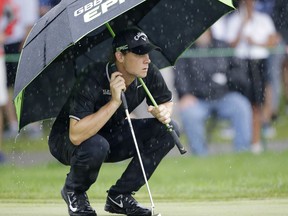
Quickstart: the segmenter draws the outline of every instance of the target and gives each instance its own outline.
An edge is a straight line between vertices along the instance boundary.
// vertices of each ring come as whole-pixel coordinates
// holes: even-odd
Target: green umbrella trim
[[[18,123],[18,128],[20,128],[19,125],[20,127],[20,122],[21,110],[22,106],[24,89],[15,97],[14,101],[14,105],[16,110],[16,112]]]
[[[217,0],[233,8],[235,8],[233,4],[232,0]]]

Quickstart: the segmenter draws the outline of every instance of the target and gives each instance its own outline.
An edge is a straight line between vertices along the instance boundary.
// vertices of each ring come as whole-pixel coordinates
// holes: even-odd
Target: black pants
[[[116,162],[131,158],[132,159],[128,166],[118,181],[109,190],[110,193],[130,193],[134,191],[138,191],[145,183],[129,125],[127,121],[120,127],[111,129],[110,133],[101,132],[88,139],[79,146],[75,146],[70,142],[68,134],[64,135],[56,135],[51,133],[49,140],[49,145],[51,153],[62,163],[71,166],[70,171],[67,176],[65,184],[68,190],[79,191],[87,191],[92,184],[96,181],[99,171],[103,162]],[[149,179],[164,156],[174,147],[175,143],[172,137],[164,125],[154,118],[148,119],[133,119],[132,122],[144,167],[147,175],[147,179]],[[174,129],[178,127],[173,122]],[[179,134],[178,130],[175,131]]]
[[[242,61],[246,67],[243,71],[246,71],[248,76],[248,80],[246,81],[248,86],[247,91],[247,95],[246,95],[250,101],[253,105],[261,105],[264,103],[265,99],[265,89],[270,80],[267,70],[267,59],[247,59]]]

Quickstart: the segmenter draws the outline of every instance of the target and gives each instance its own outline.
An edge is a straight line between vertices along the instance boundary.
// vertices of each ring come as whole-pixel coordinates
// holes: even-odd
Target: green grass
[[[165,216],[189,216],[193,215],[202,216],[273,216],[286,216],[288,211],[288,199],[275,199],[271,200],[248,200],[250,201],[242,200],[233,201],[201,202],[155,202],[155,212]],[[10,216],[60,216],[67,215],[66,207],[63,201],[59,202],[45,203],[0,203],[1,215]],[[96,208],[98,216],[110,216],[114,215],[103,211],[104,202],[92,202],[92,206]],[[149,206],[149,203],[143,203],[148,206]]]
[[[48,142],[47,135],[48,137],[48,132],[44,132],[46,133],[40,139],[36,139],[34,140],[24,136],[14,139],[10,139],[4,140],[3,145],[3,151],[8,154],[9,153],[15,153],[30,152],[34,152],[49,151],[48,146]]]
[[[193,201],[212,200],[251,199],[278,198],[288,198],[288,174],[286,166],[288,163],[288,151],[283,152],[265,152],[264,154],[257,156],[250,154],[236,154],[216,155],[204,158],[173,156],[165,159],[155,173],[150,181],[150,185],[153,195],[158,200],[189,200]],[[21,202],[25,201],[30,202],[34,200],[60,200],[59,191],[63,184],[66,174],[70,168],[59,164],[55,161],[54,163],[21,167],[8,164],[0,167],[1,178],[0,181],[0,200],[15,202]],[[93,185],[89,193],[92,199],[105,199],[106,191],[117,179],[126,167],[127,162],[115,164],[104,164],[101,170],[97,183]],[[3,146],[6,153],[48,152],[47,137],[49,129],[46,129],[46,132],[40,140],[31,140],[22,135],[15,140],[6,140]],[[275,123],[277,134],[278,135],[270,141],[283,141],[287,140],[288,117],[283,115]],[[147,192],[144,186],[136,195],[147,200]],[[214,134],[211,138],[221,142],[225,142]],[[185,137],[182,139],[185,145]],[[217,133],[217,129],[212,133]]]
[[[242,200],[233,201],[201,202],[159,202],[155,203],[155,212],[165,216],[189,216],[193,215],[202,216],[259,216],[257,215],[266,216],[286,216],[288,211],[288,200],[278,199],[272,200],[248,200],[250,201]],[[60,216],[67,215],[66,207],[63,201],[59,202],[45,203],[0,203],[1,215],[10,216]],[[104,203],[94,202],[92,204],[95,209],[96,208],[98,216],[109,216],[116,215],[104,212],[103,207]],[[149,206],[149,203],[143,203],[148,206]]]
[[[194,215],[203,216],[250,216],[254,215],[269,216],[284,216],[288,209],[288,174],[287,170],[288,158],[288,151],[278,152],[268,151],[256,156],[248,153],[242,154],[220,154],[202,158],[193,157],[188,155],[184,156],[171,156],[164,159],[152,177],[149,182],[156,208],[154,212],[159,212],[164,216],[173,216],[177,215],[186,216]],[[0,215],[11,216],[60,216],[67,215],[66,207],[59,194],[69,168],[60,164],[56,161],[52,163],[24,166],[9,164],[0,166]],[[127,165],[128,161],[120,163],[112,164],[104,164],[100,172],[97,182],[93,184],[88,193],[92,205],[96,208],[98,215],[107,216],[111,215],[103,211],[103,207],[106,197],[106,191],[119,177]],[[10,153],[48,152],[47,137],[45,134],[41,140],[31,140],[20,136],[16,141],[10,140],[4,143],[5,152]],[[150,204],[147,189],[143,187],[134,197],[149,208]],[[287,128],[286,120],[282,125],[277,125],[278,140],[280,140],[279,132]],[[283,141],[288,139],[283,136]]]
[[[167,157],[161,164],[149,182],[154,199],[161,201],[193,201],[249,199],[263,199],[288,198],[288,174],[287,170],[288,158],[288,151],[278,153],[268,152],[258,156],[250,154],[218,155],[205,158],[185,157]],[[68,168],[55,162],[50,164],[25,167],[18,167],[10,165],[0,166],[1,179],[0,190],[0,202],[35,202],[47,202],[47,200],[60,200],[59,191],[63,184]],[[106,191],[117,179],[121,174],[127,165],[127,162],[113,164],[104,164],[102,168],[97,182],[93,185],[89,191],[89,195],[91,199],[104,200],[106,196]],[[149,201],[146,188],[145,186],[135,196],[145,201]]]

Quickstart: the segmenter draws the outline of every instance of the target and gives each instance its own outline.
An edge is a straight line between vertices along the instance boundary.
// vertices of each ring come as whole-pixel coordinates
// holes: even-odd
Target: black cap
[[[150,42],[147,36],[144,32],[137,28],[130,28],[129,29],[125,29],[125,30],[120,32],[115,36],[113,41],[112,44],[113,50],[114,52],[119,51],[123,52],[128,51],[139,55],[143,55],[148,53],[153,50],[158,50],[160,51],[161,49]]]

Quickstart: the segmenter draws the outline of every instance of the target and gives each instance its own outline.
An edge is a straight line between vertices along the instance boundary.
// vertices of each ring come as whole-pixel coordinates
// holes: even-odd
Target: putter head
[[[151,216],[161,216],[161,214],[159,213],[154,213],[154,207],[152,205],[151,210]]]

